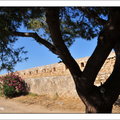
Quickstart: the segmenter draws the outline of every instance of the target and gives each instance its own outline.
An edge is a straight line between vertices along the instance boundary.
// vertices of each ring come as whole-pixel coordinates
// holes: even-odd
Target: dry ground
[[[59,97],[54,98],[50,98],[46,96],[40,96],[32,94],[31,95],[23,96],[10,99],[7,99],[3,97],[0,97],[0,113],[84,113],[84,107],[83,103],[79,100],[78,99],[62,98],[57,98]],[[114,106],[113,113],[120,113],[120,109],[119,105],[115,105],[117,106]]]

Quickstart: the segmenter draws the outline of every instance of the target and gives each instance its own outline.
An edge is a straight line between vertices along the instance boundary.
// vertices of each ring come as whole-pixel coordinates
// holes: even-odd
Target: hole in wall
[[[37,75],[38,74],[38,70],[36,70]]]
[[[30,71],[29,74],[30,75],[33,73]]]
[[[84,63],[82,61],[81,63],[81,67],[84,67]]]
[[[56,68],[54,66],[53,71],[56,71]]]

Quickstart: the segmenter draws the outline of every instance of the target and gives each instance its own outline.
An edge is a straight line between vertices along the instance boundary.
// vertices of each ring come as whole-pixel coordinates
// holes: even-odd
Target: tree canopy
[[[47,43],[46,45],[51,47],[53,44],[46,20],[46,8],[44,7],[28,7],[24,8],[8,7],[1,7],[0,10],[0,38],[0,58],[1,62],[0,63],[1,65],[0,70],[4,69],[11,70],[13,69],[14,65],[18,62],[20,62],[25,59],[20,56],[25,53],[27,52],[25,50],[24,52],[24,47],[16,49],[13,47],[19,36],[24,35],[22,36],[27,36],[27,34],[18,33],[16,32],[20,32],[20,29],[19,29],[22,24],[28,29],[34,30],[33,31],[33,32],[34,36],[37,42],[42,43],[37,39],[37,35]],[[108,11],[109,13],[109,8],[105,8],[101,7],[97,8],[98,7],[61,7],[59,16],[61,33],[62,33],[62,37],[64,41],[67,46],[68,47],[72,45],[76,38],[83,38],[87,40],[90,40],[97,36],[105,23],[107,19]],[[32,37],[32,32],[30,36],[30,33],[28,36]],[[44,45],[46,44],[41,43]],[[27,33],[27,31],[24,32]]]

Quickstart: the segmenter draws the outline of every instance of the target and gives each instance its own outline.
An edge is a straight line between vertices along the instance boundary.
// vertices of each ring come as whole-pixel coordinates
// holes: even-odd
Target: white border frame
[[[24,120],[22,119],[27,120],[120,120],[120,114],[0,114],[0,119],[5,120],[5,119],[10,120]]]
[[[108,1],[104,0],[106,1],[103,0],[99,1],[98,0],[94,1],[89,1],[91,0],[85,1],[87,0],[83,1],[79,0],[80,1],[76,0],[72,0],[68,1],[68,0],[63,1],[63,0],[62,1],[56,0],[57,1],[53,0],[47,1],[48,0],[40,1],[37,0],[33,1],[31,0],[23,1],[11,0],[13,1],[7,0],[2,1],[0,0],[0,6],[14,6],[18,7],[22,6],[26,7],[24,6],[47,6],[45,7],[50,6],[97,6],[95,7],[104,6],[102,7],[110,6],[108,7],[113,6],[120,6],[120,1],[112,1],[106,0]]]
[[[120,114],[0,114],[0,119],[5,120],[5,119],[17,120],[24,120],[22,119],[31,120],[49,120],[68,120],[66,119],[73,120],[86,120],[84,119],[91,120],[109,120],[120,120]],[[103,7],[110,6],[120,6],[120,1],[112,1],[106,0],[102,1],[94,0],[91,1],[87,0],[80,0],[82,1],[74,0],[68,0],[70,1],[64,0],[59,1],[51,0],[47,1],[47,0],[42,1],[36,0],[35,1],[29,0],[22,1],[12,0],[14,1],[7,0],[3,0],[5,1],[0,1],[0,7],[4,7],[9,6],[9,7],[13,6],[18,7],[25,6],[23,7],[32,6],[63,6],[97,6],[95,7],[101,6],[105,6]]]

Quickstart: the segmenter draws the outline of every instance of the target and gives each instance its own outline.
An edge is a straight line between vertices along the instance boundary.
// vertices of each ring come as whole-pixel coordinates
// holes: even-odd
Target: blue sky
[[[21,62],[23,63],[18,63],[15,67],[15,71],[23,70],[26,69],[35,67],[40,66],[56,63],[60,61],[60,60],[57,56],[50,52],[47,48],[42,45],[38,44],[33,38],[19,37],[18,41],[15,43],[15,47],[20,47],[24,46],[26,51],[27,51],[29,52],[26,55],[26,57],[30,58],[26,61]],[[90,40],[92,41],[87,41],[83,39],[79,38],[80,39],[76,39],[76,41],[74,43],[69,49],[71,53],[74,58],[79,58],[83,57],[90,56],[95,48],[97,39]],[[20,31],[24,31],[24,32],[27,30],[22,27],[21,27]],[[1,71],[0,74],[2,74],[6,73],[6,71]]]

